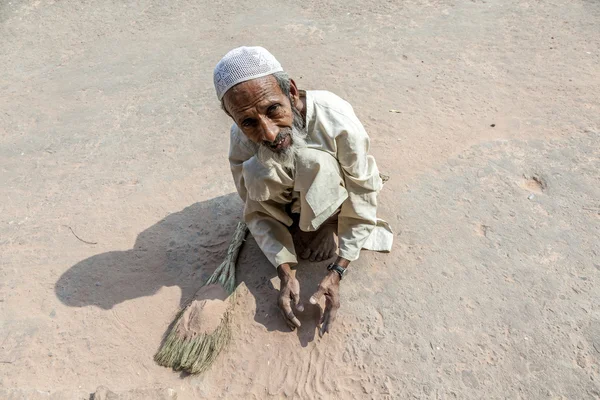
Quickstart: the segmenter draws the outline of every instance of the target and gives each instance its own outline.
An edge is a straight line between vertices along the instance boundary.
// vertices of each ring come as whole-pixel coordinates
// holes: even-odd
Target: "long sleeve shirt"
[[[377,195],[383,184],[374,158],[369,153],[369,137],[352,109],[351,105],[331,92],[323,91],[306,91],[306,113],[307,147],[297,154],[295,171],[291,173],[275,163],[261,163],[255,156],[259,145],[250,141],[235,124],[231,127],[229,160],[234,181],[238,192],[245,204],[244,219],[257,243],[270,262],[276,267],[284,263],[296,264],[297,259],[291,235],[288,228],[293,223],[286,209],[300,213],[300,229],[304,231],[314,231],[339,209],[338,220],[339,255],[351,261],[358,259],[361,249],[390,252],[393,240],[393,233],[386,222],[377,218]]]

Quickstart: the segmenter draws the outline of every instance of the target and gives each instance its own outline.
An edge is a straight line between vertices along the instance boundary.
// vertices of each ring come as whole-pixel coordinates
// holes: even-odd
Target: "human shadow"
[[[179,286],[181,290],[181,307],[194,295],[225,257],[229,242],[242,213],[243,205],[237,194],[232,193],[206,201],[195,203],[178,212],[169,215],[139,234],[132,249],[124,251],[113,251],[99,254],[78,262],[63,274],[55,284],[55,292],[61,303],[73,307],[95,306],[107,310],[125,301],[154,294],[164,286]],[[253,238],[249,234],[239,256],[236,271],[236,286],[244,283],[256,301],[255,321],[266,327],[268,331],[290,331],[277,308],[278,282],[275,269],[261,252]],[[298,274],[303,291],[303,300],[306,306],[304,313],[298,315],[303,325],[296,333],[302,346],[314,340],[316,323],[319,311],[317,307],[309,305],[307,300],[323,276],[322,265],[302,262],[298,267],[303,270]]]

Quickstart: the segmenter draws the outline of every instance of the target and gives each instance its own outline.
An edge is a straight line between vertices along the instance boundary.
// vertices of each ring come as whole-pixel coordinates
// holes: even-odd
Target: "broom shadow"
[[[242,215],[243,205],[236,192],[206,201],[195,203],[178,212],[169,215],[139,234],[132,249],[102,253],[78,262],[63,274],[55,284],[55,293],[60,301],[69,307],[95,306],[107,311],[122,302],[140,297],[151,296],[164,286],[179,286],[182,292],[180,303],[182,308],[209,277],[217,266],[223,261],[233,232]],[[256,301],[255,321],[263,325],[269,331],[290,332],[277,307],[278,289],[271,282],[278,284],[276,271],[264,256],[249,234],[238,259],[236,286],[244,283]],[[307,300],[318,285],[318,280],[315,276],[323,277],[322,269],[318,274],[315,265],[310,265],[297,276],[306,276],[307,282],[301,281],[303,300],[308,307],[299,317],[304,326],[296,332],[303,347],[315,338],[314,306],[310,306]]]

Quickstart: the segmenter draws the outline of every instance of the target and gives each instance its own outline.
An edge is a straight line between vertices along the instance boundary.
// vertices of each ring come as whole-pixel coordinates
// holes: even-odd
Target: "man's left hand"
[[[321,321],[321,325],[319,333],[321,337],[329,331],[336,318],[337,312],[340,307],[339,287],[340,277],[338,273],[334,271],[330,271],[327,275],[321,282],[317,290],[310,299],[311,304],[317,304],[324,294],[326,301],[326,306]]]

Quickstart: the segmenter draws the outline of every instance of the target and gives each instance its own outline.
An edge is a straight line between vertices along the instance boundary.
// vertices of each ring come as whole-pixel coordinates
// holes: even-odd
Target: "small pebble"
[[[535,194],[530,194],[528,197],[529,200],[533,200],[535,196],[533,195]]]
[[[494,127],[496,126],[496,124],[492,124],[489,126]]]
[[[101,286],[101,283],[100,282],[96,282],[95,285],[95,286],[99,287],[97,286]]]

